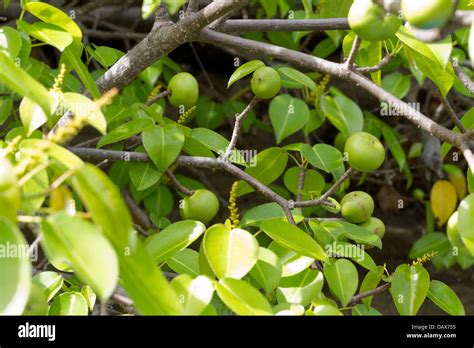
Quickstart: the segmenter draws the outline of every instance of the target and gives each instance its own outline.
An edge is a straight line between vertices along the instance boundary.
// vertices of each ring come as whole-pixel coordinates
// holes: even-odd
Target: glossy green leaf
[[[49,179],[48,174],[46,169],[43,169],[26,182],[22,187],[21,192],[23,198],[21,202],[20,209],[24,211],[27,214],[33,215],[39,210],[44,203],[45,199],[44,193],[48,191],[49,185]]]
[[[352,310],[352,315],[355,316],[380,316],[382,315],[379,311],[374,308],[368,306],[364,304],[359,304],[355,306],[354,306]]]
[[[53,302],[50,307],[49,312],[49,316],[88,316],[88,306],[86,301],[82,294],[78,292],[67,292],[58,296]]]
[[[287,77],[301,85],[306,87],[312,91],[315,91],[317,87],[313,80],[310,78],[305,74],[295,69],[287,67],[282,67],[278,69],[279,73]]]
[[[277,143],[279,143],[285,138],[301,129],[308,122],[310,114],[308,107],[304,101],[293,97],[287,94],[276,96],[271,102],[269,109],[269,116],[274,130]]]
[[[8,98],[0,98],[0,125],[2,125],[7,119],[10,115],[11,112],[13,108],[13,103],[12,99]]]
[[[73,38],[71,34],[63,29],[53,24],[41,22],[30,24],[22,20],[18,20],[17,24],[20,29],[27,33],[31,36],[45,43],[55,47],[61,52],[73,42]]]
[[[47,115],[40,106],[33,101],[27,97],[23,98],[19,110],[21,119],[27,135],[30,136],[35,130],[39,128],[43,125],[48,121],[48,116],[54,113],[59,103],[58,100],[58,95],[54,92],[49,92],[49,102],[51,106],[50,112]]]
[[[251,268],[250,274],[258,283],[265,291],[268,294],[272,292],[278,285],[280,281],[282,272],[282,267],[281,262],[277,255],[272,251],[266,248],[260,247],[258,253],[258,258],[256,263],[252,269]]]
[[[266,220],[279,219],[286,219],[286,216],[282,208],[276,203],[272,202],[256,206],[248,210],[243,216],[240,222],[240,226],[259,226],[262,222]],[[295,209],[291,212],[296,222],[302,222],[303,216],[300,209]]]
[[[34,276],[34,281],[38,282],[44,288],[44,292],[46,296],[47,302],[51,301],[51,300],[58,292],[61,288],[63,284],[63,278],[59,273],[53,272],[48,271],[46,272],[42,272]]]
[[[307,194],[302,195],[307,197],[311,196],[307,193],[319,193],[323,191],[325,186],[325,182],[324,177],[315,170],[310,169],[305,171],[304,183],[302,192]],[[285,172],[284,178],[284,182],[285,186],[291,193],[296,194],[298,193],[298,186],[301,168],[297,167],[292,167]]]
[[[161,2],[161,0],[143,0],[142,9],[141,7],[142,18],[144,19],[148,19],[154,12]]]
[[[474,231],[472,227],[474,224],[474,194],[470,194],[462,200],[460,204],[458,210],[458,227],[460,236],[464,244],[472,256],[474,256]]]
[[[244,171],[265,185],[271,184],[273,182],[281,176],[286,168],[288,160],[288,155],[286,151],[276,147],[271,147],[260,152],[253,161],[257,165],[249,167]],[[254,191],[254,189],[247,183],[243,181],[239,181],[237,188],[236,195],[238,197]]]
[[[147,162],[135,162],[130,164],[129,168],[130,178],[134,186],[137,191],[142,191],[147,189],[154,185],[158,182],[162,175],[162,173],[158,172],[155,167],[153,163]]]
[[[239,315],[269,315],[273,314],[272,307],[266,299],[260,292],[245,281],[236,279],[221,279],[217,286],[217,293],[220,298],[225,304],[228,307],[234,312]]]
[[[80,79],[94,99],[100,99],[101,94],[95,82],[84,63],[81,61],[77,55],[77,49],[72,45],[67,47],[64,51],[64,55],[69,62],[70,66],[76,71]]]
[[[354,224],[344,221],[322,221],[321,226],[327,229],[333,233],[342,235],[358,243],[366,244],[375,246],[380,249],[382,248],[382,241],[378,236],[371,232],[366,229]]]
[[[438,232],[433,232],[424,235],[414,243],[409,253],[409,259],[416,259],[424,255],[432,252],[436,252],[439,254],[443,254],[450,249],[450,244],[446,235],[446,234]]]
[[[375,263],[368,253],[365,252],[363,248],[355,244],[348,243],[339,241],[335,241],[330,245],[326,245],[325,249],[329,252],[330,251],[332,255],[331,257],[344,257],[352,259],[352,260],[370,271],[376,271],[377,267]]]
[[[293,276],[285,278],[282,278],[277,291],[277,298],[279,302],[286,302],[296,304],[300,304],[303,306],[309,305],[314,298],[321,292],[324,282],[323,274],[317,270],[307,269],[306,270]]]
[[[258,60],[252,60],[240,66],[232,75],[229,80],[227,87],[228,88],[237,81],[252,73],[258,69],[259,68],[265,66],[265,65],[262,61]]]
[[[374,289],[376,288],[382,279],[382,275],[384,274],[384,267],[382,266],[377,266],[377,270],[369,271],[364,278],[362,282],[359,290],[359,294],[361,294]],[[369,296],[362,299],[362,302],[368,306],[370,306],[373,298],[373,296]]]
[[[76,172],[72,180],[73,187],[92,215],[92,220],[102,227],[104,233],[116,248],[132,247],[134,244],[134,236],[132,233],[132,220],[127,207],[121,196],[119,189],[108,177],[104,172],[90,164],[87,164]]]
[[[168,258],[166,262],[169,267],[174,271],[179,274],[185,274],[189,275],[193,277],[197,277],[200,273],[199,262],[199,253],[192,249],[187,248],[180,251]]]
[[[97,145],[97,149],[98,148],[127,139],[135,135],[140,133],[147,128],[153,126],[153,121],[148,118],[140,118],[128,122],[121,125],[111,131],[107,134],[101,138]]]
[[[143,143],[148,154],[157,167],[160,172],[164,173],[168,168],[176,159],[180,153],[184,143],[184,136],[182,130],[175,125],[168,125],[164,127],[156,125],[158,126],[151,127],[144,130],[142,135],[143,139]]]
[[[451,315],[465,315],[465,310],[463,305],[459,298],[456,294],[449,286],[444,283],[440,281],[435,280],[431,280],[429,289],[427,297],[440,308],[447,313]]]
[[[85,299],[87,303],[89,310],[92,312],[94,309],[95,304],[97,297],[96,295],[90,286],[85,286],[81,288],[81,293]]]
[[[20,315],[23,311],[28,300],[31,284],[31,267],[30,260],[28,256],[28,244],[18,228],[12,223],[4,218],[0,217],[0,247],[1,245],[0,270],[1,279],[0,284],[0,315]],[[8,244],[12,247],[7,248]]]
[[[174,223],[148,239],[146,246],[147,250],[154,259],[156,263],[160,263],[167,260],[167,259],[188,246],[203,234],[206,228],[202,223],[198,221],[185,220]]]
[[[393,275],[392,284],[390,291],[395,305],[400,315],[416,315],[416,314],[427,296],[430,284],[430,276],[424,267],[420,265],[411,266],[404,264],[399,266],[398,266]]]
[[[230,229],[223,225],[214,225],[206,231],[203,242],[203,249],[208,262],[214,274],[219,278],[228,278],[241,279],[250,271],[257,261],[259,249],[258,242],[252,234],[242,229]]]
[[[39,105],[48,116],[51,111],[52,107],[47,89],[41,84],[34,79],[27,73],[12,61],[0,50],[0,66],[3,66],[0,70],[0,81],[6,84],[12,90],[20,95],[27,97]]]
[[[350,99],[342,95],[339,95],[334,98],[327,96],[322,100],[322,108],[326,116],[335,127],[347,137],[355,133],[362,131],[364,122],[362,111],[360,110],[359,106]]]
[[[2,26],[0,29],[0,51],[13,61],[19,54],[22,46],[22,41],[20,33],[16,30],[8,26]]]
[[[356,291],[358,286],[359,280],[357,269],[351,261],[344,259],[339,259],[333,262],[327,262],[324,266],[324,276],[331,290],[341,302],[343,306],[347,305]]]
[[[117,256],[113,248],[104,236],[98,226],[80,218],[69,216],[64,213],[58,213],[50,216],[41,226],[43,237],[42,245],[48,255],[49,250],[54,249],[54,255],[64,262],[71,266],[80,279],[92,287],[102,300],[108,299],[112,294],[117,284],[119,269]]]
[[[276,242],[287,248],[305,256],[324,261],[328,259],[322,247],[309,235],[297,227],[287,222],[272,220],[267,220],[259,227]]]
[[[65,105],[73,114],[77,116],[86,118],[88,124],[89,124],[98,130],[101,134],[106,134],[107,124],[105,117],[99,107],[91,100],[85,96],[77,93],[63,93],[61,100]]]
[[[306,144],[301,148],[301,153],[303,156],[311,165],[328,173],[331,173],[342,165],[343,165],[343,157],[339,150],[332,146],[325,144],[317,144],[312,147]]]
[[[301,272],[309,267],[314,263],[314,259],[297,253],[275,242],[273,242],[269,245],[268,249],[274,252],[278,257],[282,265],[282,277],[290,277]]]
[[[382,86],[384,89],[400,99],[403,99],[407,95],[410,90],[411,86],[411,80],[409,75],[404,75],[398,72],[394,72],[383,77],[382,82]]]
[[[31,287],[29,296],[28,301],[22,314],[22,316],[47,316],[49,308],[48,307],[48,301],[42,285],[35,281],[32,281]]]
[[[171,281],[171,286],[175,291],[183,306],[183,315],[200,315],[210,303],[214,292],[214,288],[210,279],[205,276],[199,276],[194,279],[188,275],[179,275]]]

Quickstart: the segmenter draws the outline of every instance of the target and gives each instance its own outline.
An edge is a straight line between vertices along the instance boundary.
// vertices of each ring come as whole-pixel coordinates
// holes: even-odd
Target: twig
[[[238,19],[225,21],[218,29],[223,32],[240,32],[253,31],[276,32],[301,31],[314,31],[335,30],[339,29],[344,30],[350,29],[347,18],[333,18],[329,19],[304,19],[300,20],[276,19]]]
[[[353,172],[353,168],[349,167],[346,171],[334,184],[334,185],[319,198],[314,200],[303,201],[295,202],[294,205],[296,207],[308,207],[320,205],[326,203],[328,198],[333,194],[346,179],[348,179]]]
[[[388,54],[384,56],[382,60],[375,65],[370,67],[362,67],[357,69],[358,72],[363,74],[367,74],[376,72],[382,69],[387,65],[389,64],[393,57],[393,55],[392,54]]]
[[[367,292],[353,296],[350,302],[350,303],[354,305],[356,304],[363,299],[371,296],[376,295],[385,291],[390,288],[391,284],[392,283],[387,283],[385,284]]]
[[[298,179],[298,183],[297,192],[296,201],[301,201],[302,197],[302,192],[303,194],[305,180],[306,172],[304,163],[302,163],[301,166]]]
[[[453,109],[452,108],[448,100],[444,96],[440,94],[440,99],[444,107],[444,108],[448,115],[454,123],[462,133],[466,133],[466,129],[464,125],[463,125]]]
[[[194,192],[194,191],[189,189],[182,185],[179,181],[174,175],[171,171],[172,170],[167,169],[166,172],[166,173],[170,180],[174,188],[178,190],[180,192],[188,196],[191,196]]]
[[[151,228],[153,225],[148,216],[137,204],[131,195],[127,190],[124,190],[122,194],[126,203],[129,208],[132,215],[139,225],[146,229]]]
[[[227,161],[231,155],[237,143],[239,135],[240,135],[241,125],[242,122],[246,116],[253,108],[258,101],[259,99],[256,97],[254,97],[245,109],[238,115],[236,117],[235,123],[231,140],[224,154],[220,159],[222,161]]]
[[[451,59],[452,64],[457,76],[458,76],[461,81],[468,91],[472,94],[474,94],[474,83],[470,78],[464,71],[456,59]]]
[[[347,59],[345,63],[345,67],[348,69],[353,70],[354,68],[354,62],[357,54],[360,47],[361,41],[361,39],[356,35],[354,39],[352,47]]]
[[[153,105],[154,103],[160,99],[165,97],[171,94],[172,93],[168,90],[166,90],[158,94],[154,97],[148,101],[147,101],[146,105],[149,106]]]

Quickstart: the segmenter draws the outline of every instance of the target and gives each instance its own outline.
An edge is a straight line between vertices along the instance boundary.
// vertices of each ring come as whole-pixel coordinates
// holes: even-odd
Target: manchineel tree
[[[300,0],[217,0],[213,1],[145,0],[142,7],[143,25],[154,24],[147,34],[135,30],[121,17],[100,9],[113,1],[75,1],[73,7],[57,8],[43,1],[2,1],[0,38],[0,314],[29,315],[165,314],[170,315],[382,315],[387,308],[372,306],[374,297],[390,294],[399,315],[415,315],[428,300],[450,315],[465,315],[464,305],[448,284],[431,278],[429,269],[470,268],[474,263],[474,122],[472,68],[474,61],[474,3],[469,0]],[[423,207],[427,217],[417,216],[424,229],[403,263],[390,268],[380,257],[386,230],[374,187],[395,186],[406,194],[394,204]],[[196,43],[234,60],[225,79],[212,81],[199,57]],[[199,60],[192,76],[181,62],[167,56],[182,45]]]

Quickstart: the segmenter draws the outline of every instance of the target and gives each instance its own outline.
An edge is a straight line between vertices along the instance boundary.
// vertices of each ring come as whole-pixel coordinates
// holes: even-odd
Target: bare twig
[[[182,185],[179,181],[174,175],[171,171],[172,170],[167,169],[166,172],[166,173],[170,180],[174,188],[180,192],[188,196],[191,196],[194,192],[194,191],[189,189]]]
[[[461,81],[466,88],[470,93],[474,95],[474,83],[470,78],[463,70],[456,59],[451,59],[452,64],[457,76],[458,76]]]
[[[451,106],[447,98],[446,98],[442,95],[440,95],[440,99],[444,107],[444,108],[448,115],[454,123],[459,129],[462,133],[466,133],[466,129],[460,120]]]
[[[375,65],[370,67],[362,67],[357,69],[358,72],[363,74],[367,74],[376,72],[382,69],[387,65],[388,65],[393,57],[393,55],[391,54],[386,54],[381,61]]]
[[[154,97],[148,101],[147,101],[146,105],[149,106],[153,105],[154,103],[160,99],[165,97],[171,94],[171,92],[167,90],[164,91],[158,94]]]
[[[302,192],[303,194],[305,180],[306,172],[304,163],[302,163],[301,166],[298,179],[298,183],[297,192],[296,201],[301,201],[302,197]]]
[[[354,64],[356,56],[360,47],[361,41],[361,39],[356,35],[354,39],[352,47],[347,59],[345,63],[345,67],[348,69],[352,70],[354,68]]]
[[[368,291],[364,293],[353,296],[350,302],[353,305],[357,304],[358,302],[367,297],[373,296],[383,292],[390,288],[391,284],[392,283],[387,283],[385,284],[380,286],[372,290]]]
[[[235,123],[231,140],[224,154],[220,159],[220,160],[225,161],[227,161],[231,155],[234,150],[238,140],[239,134],[240,136],[241,124],[242,122],[246,116],[253,108],[258,101],[258,97],[254,97],[245,109],[239,114],[236,117]]]
[[[129,208],[132,215],[136,221],[139,225],[146,229],[151,228],[153,225],[148,216],[137,204],[131,195],[128,191],[124,190],[123,192],[123,196],[126,203]]]

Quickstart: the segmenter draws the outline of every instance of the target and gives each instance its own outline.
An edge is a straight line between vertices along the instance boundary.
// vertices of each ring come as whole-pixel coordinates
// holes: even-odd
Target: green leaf
[[[85,299],[87,303],[88,307],[91,312],[95,309],[94,308],[97,296],[95,294],[90,286],[85,286],[81,288],[81,293]]]
[[[400,315],[416,315],[416,314],[427,296],[430,284],[430,276],[424,267],[420,265],[411,266],[404,264],[399,266],[398,266],[393,275],[392,284],[390,291],[395,305]]]
[[[37,22],[33,24],[30,24],[22,20],[18,20],[17,24],[19,28],[31,36],[45,43],[55,47],[61,52],[73,42],[73,38],[71,34],[63,29],[53,24],[41,22]]]
[[[114,129],[104,136],[100,140],[97,145],[97,149],[98,148],[127,139],[141,132],[154,124],[152,120],[148,118],[139,118],[123,124]]]
[[[26,96],[40,106],[46,115],[50,115],[52,107],[47,89],[14,63],[0,50],[0,66],[3,66],[0,70],[0,80],[16,93],[22,96]]]
[[[203,241],[203,249],[208,262],[214,274],[219,278],[228,278],[241,279],[251,270],[257,261],[259,249],[258,243],[254,236],[245,230],[236,228],[231,230],[224,225],[214,225],[206,231]]]
[[[137,162],[129,164],[129,172],[132,183],[137,191],[142,191],[147,189],[154,185],[158,182],[162,175],[162,173],[158,172],[155,167],[153,163],[147,162]]]
[[[350,243],[335,241],[330,245],[326,245],[326,250],[331,252],[334,255],[331,257],[342,257],[351,258],[352,260],[370,271],[376,271],[377,267],[375,263],[371,257],[359,246]]]
[[[305,102],[300,99],[294,98],[287,94],[276,96],[271,102],[269,110],[269,116],[274,130],[277,143],[279,143],[285,138],[301,129],[308,122],[310,114],[309,109]]]
[[[282,219],[286,219],[286,216],[282,208],[276,203],[273,202],[260,205],[252,208],[245,212],[240,222],[241,227],[250,226],[259,226],[263,221],[275,219],[281,220]],[[303,215],[299,209],[295,209],[291,212],[296,222],[301,222],[303,219]]]
[[[308,144],[304,144],[301,149],[301,154],[311,165],[328,173],[330,173],[339,168],[343,163],[343,157],[339,150],[334,147],[330,145],[324,144],[317,144],[312,147],[311,148]]]
[[[380,316],[382,315],[379,311],[374,308],[368,306],[364,304],[359,304],[352,308],[352,315],[355,316]]]
[[[35,130],[39,128],[43,125],[48,121],[48,116],[52,114],[56,109],[59,103],[58,99],[58,95],[54,92],[49,92],[48,96],[51,107],[50,111],[47,115],[40,106],[36,103],[27,97],[23,98],[19,108],[20,116],[21,120],[26,132],[27,136],[30,136]]]
[[[435,280],[431,280],[429,289],[427,297],[440,308],[444,311],[450,315],[459,315],[464,316],[465,312],[463,304],[455,293],[449,286],[444,283],[440,281]]]
[[[382,275],[384,274],[384,267],[382,266],[377,266],[377,270],[369,271],[364,278],[362,282],[359,290],[359,294],[361,294],[374,289],[376,288],[382,279]],[[370,306],[373,298],[373,296],[369,296],[362,299],[362,302],[368,306]]]
[[[157,264],[165,261],[179,251],[187,247],[203,234],[206,228],[201,222],[197,221],[186,220],[177,222],[167,227],[158,233],[149,238],[146,245],[147,250],[153,258]]]
[[[72,45],[67,47],[64,51],[64,57],[68,60],[70,65],[77,73],[80,79],[90,93],[94,99],[98,99],[102,96],[95,82],[84,63],[81,61],[76,52],[77,50]]]
[[[58,296],[53,302],[50,307],[49,312],[49,316],[88,316],[88,307],[87,302],[81,293],[77,292],[67,292]]]
[[[199,266],[199,253],[192,249],[183,249],[167,259],[167,265],[174,271],[179,274],[187,274],[193,277],[197,277],[200,273]]]
[[[88,47],[88,50],[94,58],[96,60],[100,63],[103,67],[108,68],[115,64],[124,54],[124,53],[117,49],[105,46],[99,46],[93,45],[95,49]]]
[[[217,292],[219,297],[225,304],[228,307],[234,312],[239,315],[272,315],[273,313],[271,306],[264,296],[260,292],[245,281],[234,279],[221,279],[217,286]]]
[[[357,270],[353,263],[345,259],[339,259],[334,262],[327,262],[324,266],[324,275],[332,292],[334,293],[341,302],[342,306],[346,306],[350,301],[357,289],[359,281]]]
[[[257,70],[258,68],[266,66],[265,65],[262,61],[258,60],[252,60],[240,66],[232,75],[229,80],[227,87],[228,88],[237,81],[250,74]]]
[[[303,306],[309,305],[314,298],[321,292],[324,282],[323,274],[317,270],[307,269],[306,270],[290,277],[282,278],[277,291],[277,298],[279,302],[286,302],[296,304],[300,304]]]
[[[409,259],[416,259],[428,253],[432,252],[436,252],[439,254],[443,254],[450,249],[450,244],[447,238],[446,234],[438,232],[434,232],[423,235],[420,239],[418,239],[412,247],[409,253]]]
[[[288,160],[288,156],[287,152],[277,147],[272,147],[260,152],[252,161],[257,165],[246,168],[245,172],[263,184],[266,185],[270,184],[280,177],[286,168]],[[255,190],[247,183],[241,180],[237,186],[236,197],[240,197]]]
[[[402,99],[407,95],[410,90],[411,86],[411,80],[409,75],[404,75],[398,72],[395,72],[384,76],[382,80],[382,87],[393,95],[400,99]]]
[[[127,247],[124,250],[125,252],[118,253],[120,262],[120,266],[121,284],[133,301],[134,305],[141,314],[146,315],[176,315],[182,313],[182,308],[177,295],[157,266],[155,262],[145,248],[140,240],[137,240],[134,250]]]
[[[333,0],[325,3],[326,4],[322,7],[321,14],[321,18],[343,18],[348,16],[349,10],[354,0],[339,0],[335,1]],[[327,35],[337,44],[339,44],[345,32],[341,30],[329,30],[331,31],[326,31]]]
[[[48,174],[46,169],[42,169],[22,186],[21,192],[23,198],[21,202],[20,209],[24,211],[27,214],[33,215],[39,210],[45,201],[45,197],[44,193],[48,191],[49,185],[49,179]]]
[[[213,284],[209,278],[205,276],[199,276],[194,279],[190,275],[180,275],[173,279],[170,286],[175,290],[183,306],[183,315],[200,315],[210,303],[214,292]]]
[[[325,186],[325,182],[324,177],[315,170],[310,169],[305,171],[305,175],[303,188],[302,192],[305,194],[302,196],[310,196],[309,193],[319,193],[323,191]],[[298,193],[298,187],[299,179],[301,168],[297,167],[292,167],[285,172],[284,178],[284,182],[285,186],[291,193],[296,194]]]
[[[0,272],[1,276],[0,289],[0,315],[21,315],[28,300],[31,284],[31,267],[30,260],[27,254],[28,248],[28,244],[18,228],[12,223],[4,218],[0,217],[0,245],[3,247],[4,253],[8,252],[6,246],[10,244],[12,252],[16,251],[16,255],[3,255],[0,259]]]
[[[258,258],[256,263],[252,269],[250,270],[250,274],[265,291],[269,295],[278,285],[280,281],[282,273],[282,266],[280,260],[276,254],[272,251],[261,246],[258,250]]]
[[[364,122],[362,112],[358,105],[348,98],[342,95],[338,95],[334,98],[327,96],[322,99],[322,108],[326,116],[333,125],[347,137],[355,133],[362,131]]]
[[[278,69],[279,73],[290,78],[292,80],[300,84],[301,85],[306,87],[312,91],[315,91],[317,87],[313,80],[310,78],[305,74],[295,69],[287,67],[282,67]]]
[[[63,277],[59,274],[55,272],[51,272],[42,272],[34,276],[33,280],[42,286],[48,303],[54,297],[63,286]]]
[[[171,124],[164,127],[158,126],[151,127],[144,130],[142,136],[144,146],[148,154],[157,167],[160,172],[164,173],[168,168],[176,159],[180,153],[184,143],[184,135],[181,129],[174,125]]]
[[[22,41],[20,33],[16,30],[8,26],[0,27],[0,51],[13,61],[19,54],[22,46]]]
[[[472,227],[474,223],[474,194],[470,194],[462,200],[460,204],[458,210],[458,227],[460,236],[464,244],[472,256],[474,256],[474,230]]]
[[[103,235],[99,227],[83,219],[62,213],[58,213],[50,216],[41,226],[43,237],[42,244],[48,256],[50,250],[54,250],[54,254],[58,261],[64,262],[70,265],[81,280],[92,287],[102,300],[107,300],[112,294],[115,289],[118,278],[118,261],[117,256],[113,248]]]
[[[13,108],[13,103],[12,99],[8,98],[0,98],[0,125],[3,125],[4,123],[10,115]]]
[[[313,238],[303,231],[290,223],[276,220],[266,220],[260,227],[262,231],[263,231],[275,241],[283,246],[300,254],[306,256],[319,260],[326,261],[327,257],[323,249]]]
[[[343,221],[321,221],[321,226],[327,229],[331,232],[335,234],[340,234],[356,242],[375,246],[380,249],[382,248],[382,242],[378,236],[371,232],[366,229],[354,224]]]
[[[275,242],[273,242],[269,245],[268,249],[272,251],[277,255],[281,262],[282,266],[282,277],[289,277],[299,273],[308,268],[314,262],[314,258],[307,257],[297,253]]]
[[[22,314],[24,316],[46,316],[48,313],[48,301],[46,296],[44,292],[44,287],[36,281],[32,281],[31,287],[28,301]]]
[[[76,172],[72,179],[72,183],[75,190],[88,209],[92,216],[92,220],[101,226],[105,234],[115,247],[120,249],[133,246],[135,237],[132,232],[132,220],[127,207],[121,196],[119,189],[108,177],[105,173],[91,164],[86,164]]]
[[[75,115],[79,117],[84,117],[87,119],[87,123],[97,129],[100,133],[105,134],[107,127],[107,122],[102,112],[98,106],[91,100],[85,96],[78,93],[63,93],[61,100],[70,111]]]
[[[161,2],[161,0],[143,0],[142,9],[141,7],[142,18],[144,19],[148,19],[154,12]]]

